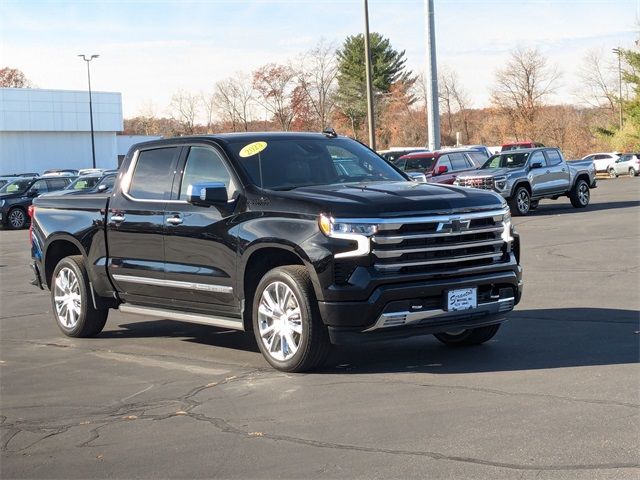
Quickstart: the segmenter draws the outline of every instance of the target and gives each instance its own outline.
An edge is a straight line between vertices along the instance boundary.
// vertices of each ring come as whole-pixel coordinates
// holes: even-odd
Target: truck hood
[[[291,207],[292,203],[300,205],[303,213],[323,213],[336,217],[364,218],[369,217],[387,217],[485,210],[501,208],[505,201],[498,195],[492,192],[467,189],[446,185],[401,181],[403,182],[380,182],[354,185],[332,185],[312,187],[302,187],[289,191],[275,193],[272,206],[278,203],[278,197]]]

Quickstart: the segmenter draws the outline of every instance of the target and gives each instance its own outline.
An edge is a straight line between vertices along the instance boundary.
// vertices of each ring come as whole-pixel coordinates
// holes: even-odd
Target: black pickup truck
[[[65,335],[80,337],[97,335],[104,327],[109,309],[253,332],[266,360],[278,370],[303,371],[320,365],[332,345],[431,334],[447,345],[476,345],[490,340],[521,297],[522,273],[519,263],[519,237],[513,229],[506,201],[494,192],[414,182],[364,145],[329,131],[322,133],[253,133],[212,135],[161,140],[135,145],[125,158],[111,195],[42,196],[33,203],[31,241],[35,285],[50,289],[54,318]]]

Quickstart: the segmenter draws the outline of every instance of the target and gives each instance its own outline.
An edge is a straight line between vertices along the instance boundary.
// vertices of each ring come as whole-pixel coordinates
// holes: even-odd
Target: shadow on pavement
[[[481,346],[452,348],[442,345],[432,336],[415,337],[408,340],[335,348],[325,367],[315,373],[380,373],[393,372],[462,373],[507,371],[637,363],[640,359],[640,312],[628,310],[589,308],[567,308],[561,309],[523,310],[513,312],[493,340]],[[120,324],[121,330],[104,331],[99,337],[110,338],[174,337],[212,347],[230,348],[259,353],[253,334],[165,320]],[[256,357],[256,364],[262,364],[262,359]]]
[[[563,203],[550,203],[554,201],[545,201],[541,202],[538,208],[530,212],[528,216],[538,216],[581,213],[586,213],[596,211],[625,208],[640,207],[640,201],[621,201],[613,202],[591,203],[585,208],[575,208],[567,201],[562,201],[560,198],[558,201]]]

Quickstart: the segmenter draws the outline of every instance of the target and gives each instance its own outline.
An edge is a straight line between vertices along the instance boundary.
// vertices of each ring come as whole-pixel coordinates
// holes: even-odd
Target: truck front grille
[[[471,187],[475,188],[492,190],[494,187],[494,179],[491,177],[478,177],[476,178],[458,178],[458,185],[460,186],[467,187]]]
[[[378,272],[391,274],[426,272],[430,273],[486,265],[506,260],[507,245],[503,238],[505,210],[454,215],[399,219],[397,223],[383,223],[378,226],[378,232],[372,238],[372,252],[374,256],[374,267]]]

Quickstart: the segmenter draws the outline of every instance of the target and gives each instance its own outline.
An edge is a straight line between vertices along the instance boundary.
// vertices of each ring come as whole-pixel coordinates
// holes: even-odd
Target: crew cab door
[[[167,204],[164,220],[165,268],[167,284],[171,286],[170,295],[176,306],[229,316],[239,316],[240,309],[234,293],[236,273],[236,237],[228,232],[233,225],[231,221],[236,205],[238,182],[221,150],[213,145],[185,145],[171,199]],[[229,201],[218,206],[205,206],[186,203],[188,186],[204,182],[224,183],[227,189]]]
[[[549,150],[545,150],[545,154],[547,161],[547,167],[550,172],[549,191],[554,192],[565,192],[569,190],[571,181],[569,169],[558,150],[551,149]]]
[[[164,285],[164,220],[165,206],[170,196],[181,147],[174,146],[141,150],[135,153],[114,194],[111,198],[106,222],[109,272],[122,298],[133,303],[157,305],[167,303]]]
[[[547,161],[542,151],[534,151],[531,155],[528,161],[529,170],[528,177],[531,187],[533,196],[540,196],[552,190],[552,177],[550,169],[548,168]],[[537,168],[532,168],[535,163],[541,164],[541,167]]]

